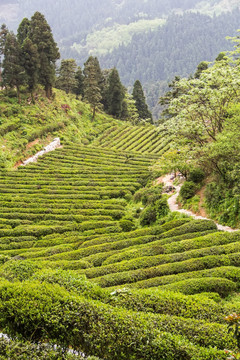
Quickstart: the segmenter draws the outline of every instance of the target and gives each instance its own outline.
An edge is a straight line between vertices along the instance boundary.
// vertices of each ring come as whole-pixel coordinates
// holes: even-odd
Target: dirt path
[[[181,185],[177,185],[179,186],[175,186],[176,191],[173,195],[168,198],[168,203],[170,210],[174,212],[175,211],[191,216],[195,219],[198,219],[211,220],[206,217],[194,214],[192,211],[187,210],[179,208],[178,204],[177,203],[177,198],[179,194],[181,187]],[[164,183],[165,186],[173,186],[172,174],[168,174],[164,176],[163,176],[158,179],[157,178],[157,183]],[[219,230],[230,232],[238,231],[238,229],[233,229],[230,227],[221,225],[216,222],[217,228]]]

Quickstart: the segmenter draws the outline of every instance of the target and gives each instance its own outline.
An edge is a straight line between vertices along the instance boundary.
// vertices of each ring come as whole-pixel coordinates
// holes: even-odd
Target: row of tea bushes
[[[89,281],[83,276],[78,274],[74,271],[69,270],[51,269],[49,267],[52,263],[37,262],[39,263],[21,260],[13,260],[4,264],[1,268],[0,276],[12,281],[20,280],[23,281],[32,278],[41,282],[46,282],[52,284],[58,284],[68,290],[92,299],[98,300],[116,307],[123,307],[130,310],[162,314],[174,315],[186,318],[193,318],[210,322],[224,323],[225,314],[236,311],[235,305],[225,305],[217,303],[221,300],[214,295],[213,300],[203,295],[188,296],[177,293],[162,288],[152,288],[148,290],[122,289],[113,290],[99,288],[99,286]],[[201,276],[220,276],[220,281],[225,272],[228,278],[233,280],[240,279],[240,269],[232,267],[223,267],[215,269],[210,269],[208,274],[206,272]]]
[[[225,360],[225,352],[211,346],[218,345],[222,346],[232,346],[233,342],[226,337],[226,327],[219,325],[203,323],[195,320],[195,322],[184,319],[157,315],[142,314],[112,307],[108,305],[71,294],[57,285],[34,282],[14,283],[2,282],[0,287],[1,311],[3,315],[0,320],[1,326],[11,335],[21,334],[26,339],[30,338],[35,342],[47,340],[65,347],[70,346],[87,354],[94,354],[107,360],[130,359],[156,359],[165,358],[171,360],[178,358],[180,360],[192,359],[196,360],[217,358]],[[194,328],[193,323],[195,323],[195,335],[199,326],[199,334],[192,344],[189,340]],[[167,326],[176,333],[165,332]],[[200,344],[209,344],[205,349]]]
[[[0,360],[4,360],[8,359],[15,360],[24,360],[29,359],[46,360],[44,359],[51,360],[101,360],[95,357],[84,357],[81,355],[75,354],[77,353],[69,350],[64,351],[61,347],[57,347],[53,345],[50,345],[46,343],[35,344],[30,342],[26,342],[9,339],[2,337],[0,340]]]
[[[142,153],[153,154],[159,154],[161,150],[165,148],[170,142],[172,140],[170,136],[164,132],[159,133],[153,126],[144,127],[136,126],[130,126],[123,125],[120,127],[115,126],[109,129],[100,137],[95,141],[95,144],[104,148],[108,148],[115,149],[122,151],[129,151]]]
[[[107,287],[125,284],[134,283],[141,280],[151,279],[157,277],[181,273],[189,273],[189,272],[207,269],[224,266],[240,266],[240,253],[233,253],[235,254],[223,255],[211,255],[200,258],[191,259],[174,263],[170,263],[147,268],[127,271],[102,276],[102,277],[92,279],[103,287]]]

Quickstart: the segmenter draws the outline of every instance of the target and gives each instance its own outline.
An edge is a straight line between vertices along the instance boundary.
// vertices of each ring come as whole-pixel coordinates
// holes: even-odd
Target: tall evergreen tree
[[[52,34],[51,29],[44,17],[40,12],[36,12],[31,19],[30,32],[30,38],[35,45],[37,46],[39,59],[39,79],[41,83],[45,88],[47,98],[50,98],[52,94],[52,89],[55,79],[55,66],[56,60],[60,58],[60,54],[57,45],[54,40]]]
[[[138,111],[139,115],[141,119],[151,119],[151,123],[152,121],[152,115],[147,106],[142,86],[139,80],[136,80],[134,84],[132,95],[134,100],[135,100],[136,107]]]
[[[31,94],[32,102],[35,103],[34,95],[33,93],[37,85],[38,81],[38,72],[40,64],[39,63],[39,59],[38,55],[37,46],[34,44],[32,42],[29,38],[26,38],[23,43],[21,49],[21,62],[25,71],[26,76],[26,80],[30,94]]]
[[[77,85],[76,74],[77,65],[75,60],[73,59],[67,59],[61,61],[61,65],[59,71],[59,75],[56,83],[57,87],[63,90],[67,93],[73,92],[74,88],[76,88]]]
[[[80,66],[78,66],[76,71],[75,76],[76,84],[73,90],[74,94],[78,95],[77,96],[81,95],[83,98],[84,94],[84,78],[82,70]]]
[[[20,85],[24,84],[25,77],[25,73],[24,69],[21,64],[21,50],[18,42],[14,33],[10,32],[7,36],[5,46],[4,52],[3,69],[2,77],[4,86],[12,88],[16,87],[18,99],[20,103]]]
[[[125,94],[124,93],[124,89],[122,84],[121,83],[120,78],[118,72],[116,68],[114,68],[111,72],[109,76],[108,97],[108,113],[118,118],[120,118],[122,113],[122,107]]]
[[[4,52],[6,41],[7,36],[8,32],[7,26],[4,24],[3,23],[0,29],[0,82],[2,82],[2,75],[1,77],[2,69],[2,55],[4,55]]]
[[[30,27],[31,23],[29,19],[25,18],[24,18],[20,24],[18,28],[17,35],[17,39],[20,45],[22,45],[24,41],[28,36],[29,38],[30,31]]]
[[[99,71],[97,63],[98,63],[94,57],[90,56],[84,65],[84,98],[87,102],[91,104],[93,111],[92,118],[94,119],[95,117],[96,109],[102,107],[101,101],[102,99],[100,86],[99,81],[100,83],[100,78]]]

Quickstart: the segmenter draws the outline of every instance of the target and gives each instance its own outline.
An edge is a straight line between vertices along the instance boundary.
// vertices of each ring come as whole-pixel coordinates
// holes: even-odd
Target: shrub
[[[191,170],[190,171],[188,178],[188,182],[189,181],[196,183],[201,183],[203,180],[205,176],[204,171],[200,168],[195,168]]]
[[[197,189],[196,184],[194,182],[190,181],[185,181],[180,190],[180,195],[183,200],[186,200],[194,196]]]
[[[169,209],[168,203],[166,197],[162,197],[162,198],[157,200],[155,204],[156,214],[157,214],[157,218],[161,218],[165,216],[169,213],[170,210]]]
[[[13,339],[9,340],[2,337],[0,340],[0,360],[4,360],[8,359],[15,360],[25,360],[29,359],[46,360],[44,359],[53,360],[99,360],[98,358],[92,357],[84,358],[80,355],[76,355],[63,350],[62,348],[47,344],[35,344],[28,342],[17,341]]]
[[[126,219],[121,219],[119,222],[120,225],[123,232],[128,232],[134,230],[135,226],[133,222],[133,221]]]
[[[27,339],[38,342],[46,340],[53,343],[57,343],[65,348],[70,346],[87,354],[93,354],[107,360],[132,359],[157,360],[165,358],[169,360],[224,359],[224,352],[217,349],[207,349],[193,344],[176,332],[185,333],[187,338],[191,337],[195,326],[194,336],[201,325],[201,330],[198,337],[194,340],[195,344],[200,343],[213,345],[220,344],[222,348],[225,344],[232,346],[232,342],[226,340],[226,328],[218,325],[211,325],[191,320],[187,322],[181,318],[171,319],[167,316],[163,317],[147,314],[139,314],[123,309],[119,309],[69,293],[64,289],[57,285],[33,282],[11,284],[4,282],[0,286],[1,327],[5,328],[11,336],[20,335]],[[177,327],[174,335],[166,332],[166,328],[174,329]]]
[[[24,260],[23,261],[19,260],[14,260],[14,259],[10,261],[9,261],[3,265],[0,272],[0,276],[1,276],[11,281],[18,280],[23,281],[31,277],[34,273],[36,271],[39,269],[39,264]]]
[[[151,205],[149,205],[143,210],[140,216],[140,224],[141,226],[145,226],[153,224],[156,220],[157,219],[157,215],[155,206]]]
[[[187,295],[191,295],[203,292],[214,292],[218,293],[222,297],[226,297],[231,293],[237,290],[236,284],[232,281],[226,279],[220,278],[210,277],[208,278],[203,278],[189,279],[163,286],[162,289],[168,289],[166,290],[181,292]]]

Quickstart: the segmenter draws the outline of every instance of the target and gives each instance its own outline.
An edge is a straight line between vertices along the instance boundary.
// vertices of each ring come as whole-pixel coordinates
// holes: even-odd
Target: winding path
[[[181,185],[177,185],[179,186],[175,186],[176,191],[173,195],[168,198],[168,203],[170,210],[174,212],[175,211],[191,216],[195,219],[211,220],[207,218],[202,216],[200,216],[195,214],[191,211],[179,208],[178,204],[177,203],[177,198],[179,194],[181,187]],[[173,186],[173,182],[171,173],[158,179],[158,183],[163,182],[165,186]],[[215,223],[216,225],[218,230],[226,231],[229,232],[233,232],[238,231],[238,229],[234,229],[230,227],[221,225],[216,222]]]

